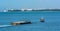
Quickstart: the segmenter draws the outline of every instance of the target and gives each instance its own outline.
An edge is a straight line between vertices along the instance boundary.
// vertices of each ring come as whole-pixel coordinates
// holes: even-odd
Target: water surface
[[[0,31],[60,31],[60,12],[56,11],[58,12],[42,12],[38,11],[40,12],[36,11],[38,12],[34,11],[36,12],[31,11],[29,12],[0,12]],[[22,21],[23,20],[27,20],[32,22],[32,24],[21,25],[15,26],[11,26],[10,24],[11,22]],[[46,22],[42,23],[40,21],[40,17],[44,17],[45,21]],[[1,26],[2,26],[2,27],[1,28]]]

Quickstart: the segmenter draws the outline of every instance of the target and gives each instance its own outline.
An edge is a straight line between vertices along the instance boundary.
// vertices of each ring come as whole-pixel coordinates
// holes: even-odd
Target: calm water
[[[60,12],[34,12],[30,11],[32,12],[0,12],[0,31],[60,31]],[[22,21],[23,20],[27,20],[32,22],[32,24],[21,25],[15,26],[11,26],[10,23],[13,22],[18,21]],[[44,23],[38,22],[40,21],[40,17],[44,17],[45,18],[45,22]]]

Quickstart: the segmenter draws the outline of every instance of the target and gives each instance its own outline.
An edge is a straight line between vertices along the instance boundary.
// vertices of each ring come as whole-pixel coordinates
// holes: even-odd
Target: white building
[[[21,9],[23,11],[26,9]]]
[[[9,12],[6,10],[2,11],[5,12]]]

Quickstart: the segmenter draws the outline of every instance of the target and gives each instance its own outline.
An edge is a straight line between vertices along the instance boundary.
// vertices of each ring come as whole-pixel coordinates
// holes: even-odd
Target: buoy
[[[40,22],[44,22],[44,18],[42,16],[40,19]]]

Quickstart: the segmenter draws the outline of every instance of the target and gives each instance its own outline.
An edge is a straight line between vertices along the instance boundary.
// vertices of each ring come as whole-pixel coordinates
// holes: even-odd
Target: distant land
[[[10,10],[5,10],[2,12],[14,12],[25,11],[60,11],[60,9],[8,9]]]

